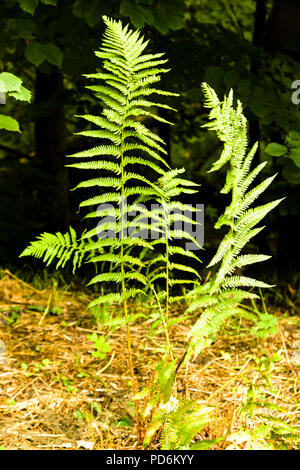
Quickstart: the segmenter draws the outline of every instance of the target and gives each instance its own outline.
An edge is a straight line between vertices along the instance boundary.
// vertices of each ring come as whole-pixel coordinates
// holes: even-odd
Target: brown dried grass
[[[124,427],[116,425],[121,418],[133,419],[130,405],[130,376],[127,355],[127,343],[125,329],[119,329],[110,334],[111,351],[102,362],[92,356],[92,345],[86,335],[94,331],[106,335],[108,331],[99,331],[93,322],[93,315],[85,309],[90,299],[90,295],[64,292],[53,289],[37,290],[8,272],[0,281],[0,339],[6,344],[6,364],[0,364],[0,444],[6,449],[76,449],[87,444],[96,449],[138,449],[134,426]],[[214,406],[216,420],[204,429],[200,437],[211,439],[218,437],[225,438],[213,449],[223,449],[230,443],[227,439],[230,434],[243,428],[253,429],[262,421],[256,414],[248,421],[240,413],[241,405],[245,401],[249,384],[254,384],[258,392],[264,395],[265,399],[282,407],[283,411],[274,414],[294,426],[299,426],[299,366],[291,360],[294,346],[300,338],[300,322],[281,317],[278,335],[262,340],[249,335],[247,321],[241,321],[239,335],[227,328],[219,338],[198,359],[179,372],[178,387],[181,396],[201,401]],[[135,371],[141,388],[151,376],[154,365],[160,358],[164,340],[163,335],[146,336],[151,324],[151,319],[139,321],[131,325]],[[282,354],[282,359],[274,364],[270,380],[271,389],[267,384],[255,361],[264,355],[270,356],[279,350]],[[171,332],[176,355],[182,355],[188,325],[177,325]],[[63,310],[59,316],[43,313],[29,309],[39,305],[49,309],[57,305]],[[20,318],[15,324],[7,325],[13,307],[20,307]],[[143,311],[143,305],[136,303],[131,306],[134,312]],[[67,389],[61,377],[78,390]],[[93,402],[101,408],[100,412],[92,412]],[[43,367],[35,366],[42,363],[43,359],[51,361]]]

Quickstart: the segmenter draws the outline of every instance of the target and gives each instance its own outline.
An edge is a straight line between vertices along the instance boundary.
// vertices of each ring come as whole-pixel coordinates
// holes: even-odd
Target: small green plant
[[[58,306],[53,306],[55,307],[51,308],[49,313],[53,315],[59,316],[59,314],[60,316],[62,312],[62,308]]]
[[[102,410],[100,405],[96,402],[92,402],[91,405],[90,412],[89,412],[82,410],[76,410],[74,413],[74,415],[76,419],[88,422],[91,422],[94,415],[95,416],[96,416],[101,413]]]
[[[268,313],[261,313],[258,317],[258,319],[255,325],[250,331],[250,333],[255,335],[260,338],[264,338],[268,336],[273,336],[277,334],[278,330],[278,319],[272,315]]]
[[[51,364],[51,362],[48,358],[44,358],[41,362],[42,363],[34,363],[30,371],[29,369],[29,365],[27,363],[23,362],[21,362],[21,367],[24,372],[26,372],[26,376],[29,377],[43,371],[47,371],[47,370]]]
[[[95,306],[90,309],[93,315],[96,325],[100,328],[106,324],[110,319],[111,317],[110,313],[108,309],[109,303],[103,303],[105,304]]]
[[[13,406],[17,404],[17,402],[13,399],[6,399],[5,402],[8,406]]]
[[[287,415],[289,418],[289,413],[275,403],[266,399],[263,392],[257,390],[254,384],[249,384],[247,394],[247,398],[241,408],[240,412],[246,422],[246,426],[239,431],[231,434],[227,439],[231,444],[225,448],[229,449],[261,450],[282,450],[297,449],[300,438],[299,430],[295,427],[289,424],[282,418],[278,416],[274,416],[274,413]],[[256,427],[252,427],[253,418],[260,423]],[[249,417],[252,420],[247,427]]]
[[[39,372],[46,369],[51,363],[51,361],[49,359],[45,358],[40,362],[42,363],[35,363],[34,366],[34,371],[38,373]]]
[[[18,307],[16,306],[11,309],[9,316],[6,320],[6,325],[11,326],[12,326],[18,323],[20,319],[20,311],[21,313],[20,307]]]
[[[160,430],[160,444],[162,450],[203,450],[208,449],[216,443],[221,439],[211,440],[201,440],[195,441],[194,439],[204,427],[206,425],[212,422],[211,414],[214,407],[208,407],[191,400],[179,399],[172,395],[167,403],[160,403],[154,412],[151,421],[144,438],[144,448],[149,445],[156,431]]]
[[[59,375],[55,380],[56,382],[60,382],[67,390],[68,393],[73,394],[77,393],[78,391],[77,386],[76,388],[73,384],[73,381],[68,379],[68,378],[59,374]]]
[[[243,304],[243,312],[240,314],[245,318],[254,322],[254,326],[251,328],[250,333],[260,338],[265,338],[269,336],[273,336],[277,334],[278,330],[278,318],[268,312],[265,301],[262,294],[260,289],[260,297],[262,304],[263,312],[258,308],[254,299],[251,299],[252,308]]]
[[[109,343],[105,338],[103,335],[99,336],[95,333],[90,334],[92,335],[87,335],[87,337],[93,344],[95,351],[92,352],[93,357],[95,357],[101,360],[105,359],[106,356],[111,350]]]
[[[205,426],[213,421],[212,412],[215,409],[200,402],[178,398],[175,379],[176,373],[176,360],[168,361],[165,357],[156,367],[155,380],[134,396],[134,400],[140,403],[139,412],[142,419],[144,427],[142,439],[143,441],[143,448],[147,448],[153,440],[158,439],[162,450],[177,450],[181,449],[202,450],[209,449],[221,439],[212,440],[196,439],[197,435]]]

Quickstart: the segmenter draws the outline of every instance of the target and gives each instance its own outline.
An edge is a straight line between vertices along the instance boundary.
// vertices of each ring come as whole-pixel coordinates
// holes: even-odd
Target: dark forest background
[[[298,95],[292,83],[300,78],[300,2],[295,0],[20,0],[0,0],[0,72],[10,72],[18,76],[32,93],[31,103],[7,99],[6,105],[0,105],[0,112],[18,119],[22,133],[0,131],[0,266],[19,268],[35,271],[37,262],[17,257],[27,244],[43,231],[64,231],[70,223],[78,231],[82,215],[77,210],[82,194],[68,191],[76,185],[77,174],[65,168],[65,156],[88,147],[88,140],[73,133],[84,129],[84,123],[74,115],[101,113],[100,104],[84,86],[88,84],[82,74],[93,73],[99,65],[93,51],[98,49],[103,31],[102,14],[112,16],[143,30],[149,42],[149,52],[166,52],[171,70],[163,79],[162,88],[180,93],[171,103],[179,111],[169,116],[175,125],[171,127],[153,125],[168,143],[171,166],[186,168],[188,177],[201,185],[199,195],[189,202],[205,204],[205,246],[207,253],[200,256],[205,261],[220,239],[220,231],[213,230],[213,225],[228,201],[218,192],[223,185],[224,174],[206,174],[221,150],[221,145],[214,135],[201,128],[207,117],[200,85],[204,80],[215,88],[220,97],[231,88],[242,102],[249,122],[249,144],[259,140],[261,145],[256,160],[269,160],[262,177],[278,172],[277,180],[260,199],[261,203],[285,196],[285,201],[266,219],[267,227],[256,240],[257,248],[261,253],[274,255],[272,260],[265,263],[264,274],[277,282],[295,280],[299,265],[299,255],[300,115],[300,104],[291,98]]]

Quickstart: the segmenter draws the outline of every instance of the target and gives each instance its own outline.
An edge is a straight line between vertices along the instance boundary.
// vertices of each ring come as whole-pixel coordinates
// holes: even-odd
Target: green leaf
[[[120,7],[120,15],[128,16],[135,27],[141,28],[146,24],[152,25],[163,34],[167,34],[169,30],[177,30],[183,27],[185,19],[184,18],[185,4],[183,0],[159,0],[155,2],[143,2],[132,0],[122,0]]]
[[[18,0],[20,6],[24,11],[33,15],[38,5],[39,1],[40,0]]]
[[[300,147],[299,147],[291,150],[290,154],[286,156],[289,158],[294,162],[296,166],[300,168]]]
[[[60,48],[55,45],[50,43],[46,43],[42,44],[37,41],[33,41],[25,48],[25,55],[26,59],[37,67],[45,61],[49,61],[48,62],[59,67],[61,66],[63,58],[63,54]]]
[[[74,15],[80,18],[85,20],[88,25],[92,28],[99,23],[99,20],[101,16],[101,13],[103,13],[107,10],[111,10],[111,0],[89,0],[87,8],[87,0],[77,0],[72,3],[74,3],[73,11]]]
[[[294,184],[299,184],[300,182],[300,170],[290,158],[286,158],[282,161],[283,165],[282,175],[289,183]]]
[[[14,97],[17,100],[30,102],[31,98],[31,92],[27,89],[21,85],[20,90],[14,92],[10,92],[9,95],[10,96]]]
[[[122,418],[114,423],[118,426],[124,427],[128,427],[132,426],[132,420],[128,417],[122,417]]]
[[[149,9],[142,5],[138,5],[132,0],[122,0],[120,7],[120,15],[127,16],[129,17],[132,23],[136,28],[140,28],[144,27],[145,23],[152,24],[153,22],[153,13]]]
[[[6,92],[17,91],[21,88],[22,80],[14,75],[10,73],[6,72],[2,72],[1,74],[0,72],[0,92]]]
[[[40,65],[47,59],[45,51],[44,45],[36,41],[33,41],[26,47],[25,52],[25,56],[28,61],[37,67]]]
[[[46,56],[46,60],[50,63],[59,67],[61,66],[63,58],[63,53],[59,47],[53,44],[48,43],[50,44],[45,44],[43,45],[44,49],[44,52]]]
[[[273,143],[268,144],[266,148],[265,149],[265,153],[273,157],[279,157],[285,155],[288,151],[287,147],[283,145],[277,143],[271,142]]]
[[[29,19],[25,18],[27,19],[17,19],[16,22],[16,26],[18,37],[24,39],[28,40],[32,40],[36,31],[37,27],[35,22],[33,19]]]
[[[0,129],[4,129],[10,131],[16,132],[20,132],[19,125],[17,121],[13,118],[12,117],[1,114],[0,117]]]

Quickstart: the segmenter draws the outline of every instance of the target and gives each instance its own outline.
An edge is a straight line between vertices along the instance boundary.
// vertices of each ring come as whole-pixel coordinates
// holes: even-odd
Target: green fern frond
[[[30,243],[28,247],[20,254],[20,257],[27,256],[33,256],[36,258],[43,258],[43,260],[48,267],[56,257],[57,261],[56,268],[65,266],[68,261],[73,257],[73,273],[81,265],[84,257],[90,250],[90,246],[88,242],[77,240],[76,233],[72,227],[70,227],[68,232],[64,234],[57,232],[53,234],[45,232],[39,236],[38,236],[36,240]]]
[[[255,298],[255,294],[238,289],[242,287],[253,287],[266,288],[273,287],[268,284],[245,276],[235,275],[236,269],[258,262],[265,261],[271,257],[263,255],[240,255],[241,251],[251,238],[258,234],[264,227],[254,227],[273,209],[283,200],[281,199],[253,208],[248,209],[273,181],[276,175],[267,178],[251,190],[246,192],[251,184],[264,167],[266,162],[260,164],[250,172],[250,167],[258,146],[257,142],[247,154],[247,123],[242,111],[242,106],[240,102],[234,108],[232,89],[221,103],[216,94],[207,84],[203,84],[203,90],[206,98],[205,106],[211,109],[209,116],[209,123],[203,126],[216,131],[220,140],[224,142],[224,149],[219,159],[213,165],[211,171],[216,171],[224,165],[229,164],[225,184],[220,193],[231,193],[231,203],[215,224],[215,228],[219,228],[226,224],[230,229],[221,242],[217,251],[208,266],[209,267],[221,262],[218,270],[206,285],[197,287],[187,295],[191,302],[187,311],[191,312],[200,309],[204,311],[193,327],[188,338],[189,342],[185,362],[192,356],[196,357],[202,349],[209,344],[211,335],[219,329],[225,320],[231,316],[240,314],[239,304],[246,298]]]

